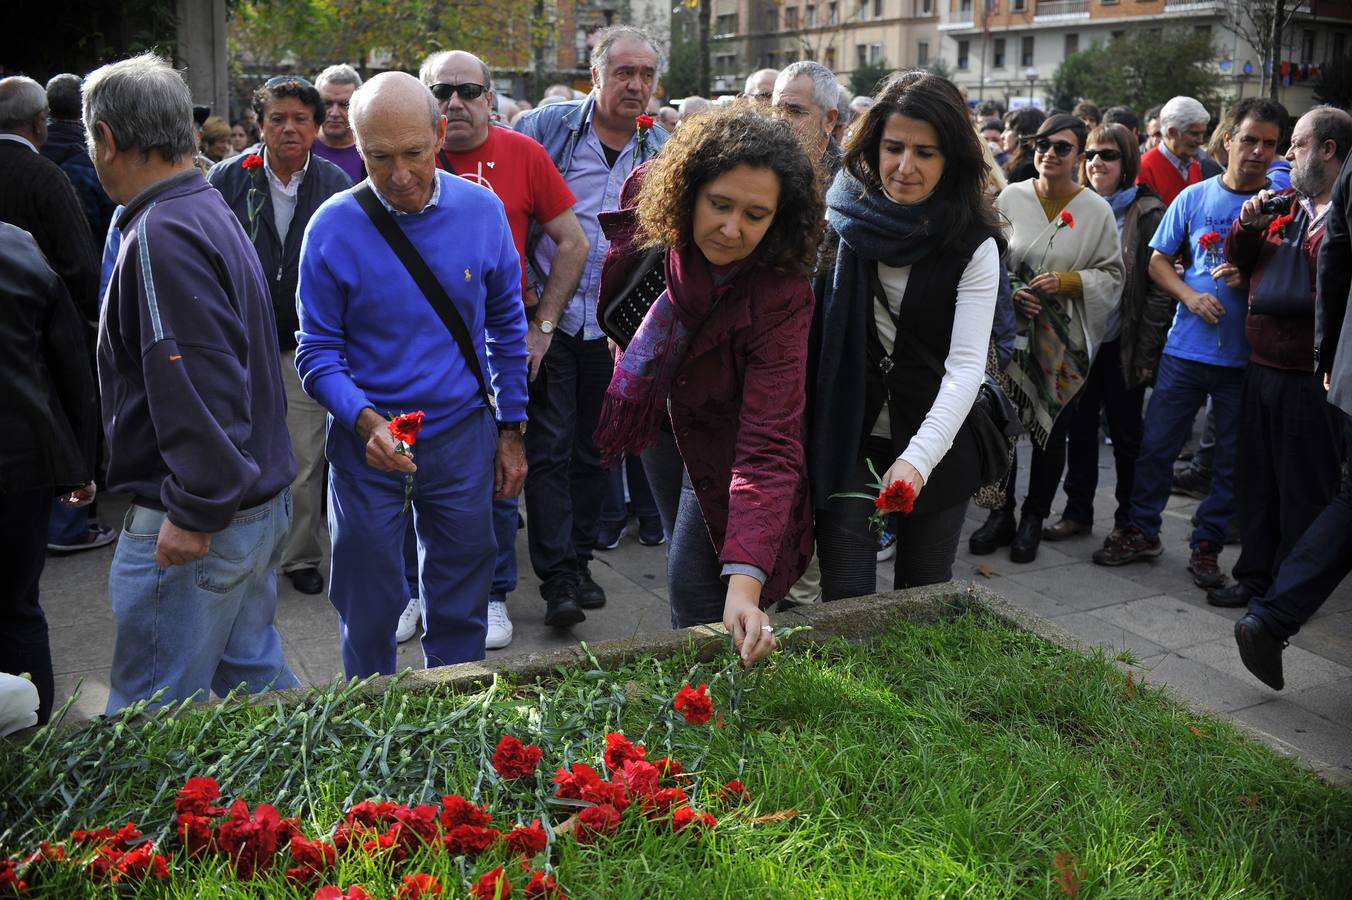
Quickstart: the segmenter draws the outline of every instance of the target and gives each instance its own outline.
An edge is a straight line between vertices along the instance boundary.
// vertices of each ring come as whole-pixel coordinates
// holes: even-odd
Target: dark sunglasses
[[[1045,154],[1050,150],[1054,150],[1058,157],[1065,157],[1070,155],[1075,152],[1077,148],[1074,144],[1063,140],[1054,142],[1047,138],[1039,138],[1034,141],[1034,146],[1039,153]]]
[[[454,85],[443,83],[434,83],[430,89],[435,99],[439,102],[449,101],[453,94],[458,94],[463,101],[472,101],[478,99],[485,91],[485,86],[477,83],[466,82]]]
[[[1085,151],[1085,158],[1087,162],[1093,162],[1095,158],[1101,156],[1105,162],[1111,162],[1120,161],[1123,157],[1122,151],[1116,149],[1090,149]]]

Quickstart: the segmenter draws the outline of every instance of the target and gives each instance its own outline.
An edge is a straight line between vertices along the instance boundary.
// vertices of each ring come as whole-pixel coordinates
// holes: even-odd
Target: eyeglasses
[[[1046,154],[1050,150],[1054,150],[1057,157],[1065,157],[1070,155],[1076,151],[1076,145],[1064,140],[1053,142],[1047,138],[1039,138],[1034,141],[1034,145],[1038,153]]]
[[[264,84],[264,88],[269,89],[273,88],[285,83],[294,82],[306,87],[314,86],[306,79],[298,75],[290,74],[292,75],[278,75],[270,79]]]
[[[1087,162],[1093,162],[1096,157],[1101,157],[1106,162],[1111,162],[1120,161],[1123,156],[1121,150],[1108,148],[1100,150],[1096,149],[1090,149],[1085,151],[1085,158]]]
[[[435,99],[439,102],[448,102],[453,94],[458,94],[463,101],[473,101],[483,95],[486,89],[484,85],[470,82],[466,82],[454,85],[439,82],[431,85],[430,89]]]

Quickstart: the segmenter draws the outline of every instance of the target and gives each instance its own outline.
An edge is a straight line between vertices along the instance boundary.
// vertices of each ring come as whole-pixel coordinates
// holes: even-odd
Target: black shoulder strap
[[[473,345],[465,322],[446,291],[424,259],[378,198],[367,181],[354,190],[354,194],[363,210],[407,270],[456,342],[468,366],[475,376],[483,398],[491,410],[495,405],[488,390],[477,352]]]
[[[887,302],[885,291],[881,283],[877,263],[869,266],[871,289],[875,302],[882,306],[896,326],[896,334],[894,339],[893,356],[895,357],[904,344],[932,371],[941,379],[945,376],[945,366],[903,327],[899,315],[893,313]],[[914,266],[911,275],[915,274]]]

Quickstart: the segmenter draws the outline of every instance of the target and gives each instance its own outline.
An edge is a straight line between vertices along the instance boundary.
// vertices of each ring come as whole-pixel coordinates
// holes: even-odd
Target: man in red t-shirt
[[[435,53],[424,62],[419,77],[430,88],[447,123],[443,145],[437,157],[439,167],[491,189],[502,201],[522,264],[530,379],[534,382],[560,316],[578,287],[590,245],[572,208],[576,198],[543,147],[531,138],[491,123],[494,100],[489,67],[472,54],[460,50]],[[499,549],[488,611],[487,649],[505,648],[512,638],[512,627],[505,603],[506,594],[515,588],[517,572],[515,546],[518,518],[517,499],[495,501],[495,527]],[[550,271],[541,285],[533,284],[526,256],[526,236],[533,221],[558,245]]]

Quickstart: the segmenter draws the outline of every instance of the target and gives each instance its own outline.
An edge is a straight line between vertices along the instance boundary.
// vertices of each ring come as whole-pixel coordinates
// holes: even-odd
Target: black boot
[[[987,521],[969,537],[969,551],[974,555],[987,555],[1008,544],[1013,540],[1016,532],[1016,523],[1012,503],[991,511]]]
[[[1042,535],[1044,517],[1030,514],[1026,512],[1022,516],[1017,531],[1010,548],[1010,558],[1013,563],[1027,563],[1035,561]]]

